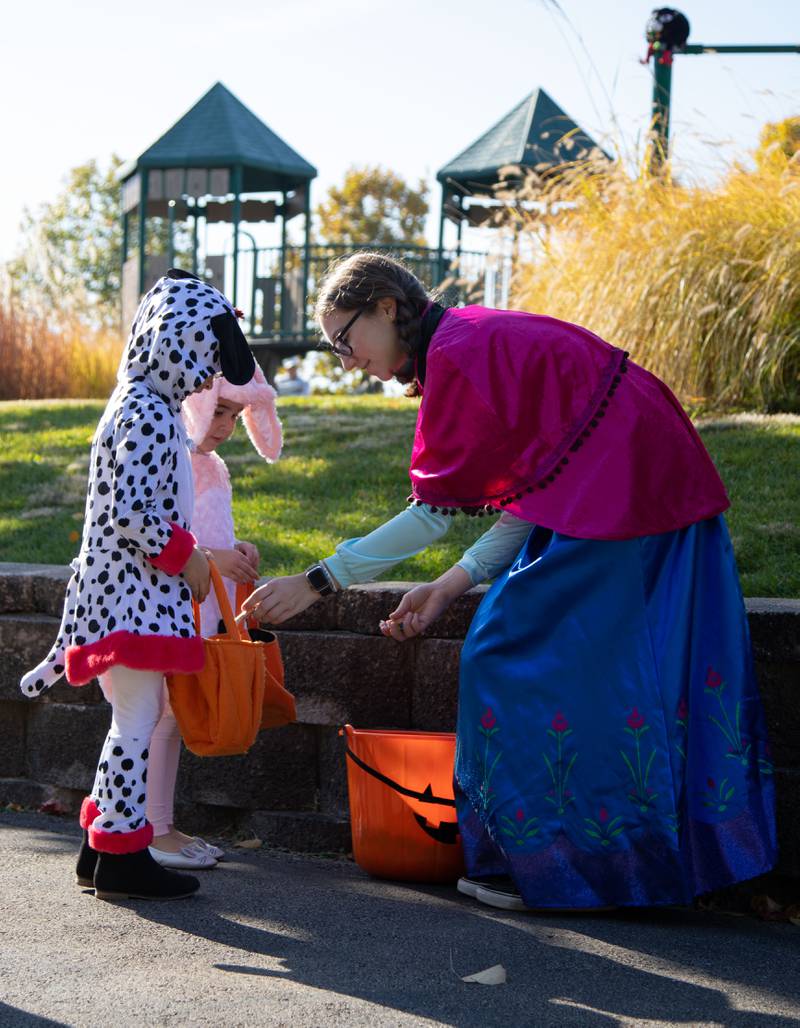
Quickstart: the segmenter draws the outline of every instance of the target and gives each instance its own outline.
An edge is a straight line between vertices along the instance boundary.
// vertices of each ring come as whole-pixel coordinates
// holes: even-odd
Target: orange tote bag
[[[205,659],[203,670],[190,674],[178,673],[168,675],[166,679],[172,708],[185,743],[189,750],[200,756],[220,756],[246,753],[253,743],[261,724],[265,687],[267,675],[264,643],[251,640],[245,631],[237,626],[221,576],[213,562],[209,562],[213,587],[227,632],[203,640]],[[198,634],[200,630],[199,607],[195,604],[195,622]]]
[[[272,631],[260,628],[259,623],[255,618],[249,618],[246,622],[249,637],[263,646],[266,666],[266,673],[264,697],[260,727],[263,729],[283,726],[296,720],[296,709],[294,697],[285,687],[284,668],[278,639]],[[236,584],[236,611],[240,612],[245,599],[254,591],[255,582]]]

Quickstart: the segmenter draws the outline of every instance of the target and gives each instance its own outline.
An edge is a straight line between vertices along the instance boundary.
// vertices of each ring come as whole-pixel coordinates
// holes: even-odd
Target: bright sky
[[[135,159],[218,79],[320,171],[311,193],[315,204],[351,164],[380,163],[415,181],[423,176],[434,186],[435,172],[539,85],[599,142],[620,137],[631,147],[648,125],[652,72],[637,62],[645,54],[644,27],[654,3],[637,0],[505,0],[501,3],[473,0],[220,0],[130,0],[126,4],[95,0],[8,0],[3,6],[0,42],[3,154],[0,163],[0,261],[13,255],[22,210],[51,199],[69,168],[93,157],[105,161],[112,152]],[[678,56],[673,73],[673,134],[676,158],[693,178],[710,179],[719,171],[721,157],[746,156],[764,122],[800,114],[800,56]],[[800,43],[800,2],[785,0],[685,0],[680,7],[692,23],[691,43]],[[439,191],[432,188],[432,208],[438,207]]]

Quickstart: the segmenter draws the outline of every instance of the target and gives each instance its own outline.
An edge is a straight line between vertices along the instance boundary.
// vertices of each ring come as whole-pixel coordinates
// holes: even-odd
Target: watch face
[[[310,584],[316,591],[322,595],[332,592],[331,587],[324,572],[321,567],[319,565],[309,568],[306,572],[306,576]]]

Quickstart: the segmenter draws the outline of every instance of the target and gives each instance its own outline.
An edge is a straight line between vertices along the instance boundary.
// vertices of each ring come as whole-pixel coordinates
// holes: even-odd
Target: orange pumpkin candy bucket
[[[457,821],[453,785],[455,734],[385,730],[360,730],[346,724],[344,731],[346,738],[347,771],[354,859],[368,873],[380,878],[431,883],[454,882],[464,872],[463,855]]]

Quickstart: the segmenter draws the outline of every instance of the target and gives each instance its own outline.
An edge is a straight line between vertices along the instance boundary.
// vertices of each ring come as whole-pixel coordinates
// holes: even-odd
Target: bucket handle
[[[431,803],[456,808],[456,803],[454,799],[434,796],[430,783],[423,792],[416,791],[406,788],[365,763],[349,747],[345,748],[346,755],[358,766],[369,774],[399,793],[410,798],[426,803]]]

